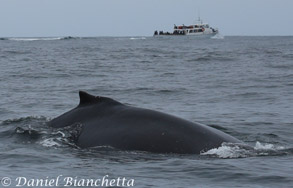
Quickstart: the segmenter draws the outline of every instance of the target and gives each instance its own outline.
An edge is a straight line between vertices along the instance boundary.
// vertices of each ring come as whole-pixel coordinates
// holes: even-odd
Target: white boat
[[[174,29],[172,33],[169,32],[157,31],[154,32],[154,36],[163,35],[179,35],[198,36],[207,35],[212,36],[218,34],[218,29],[210,27],[208,23],[203,23],[203,22],[199,17],[198,22],[198,23],[186,26],[184,24],[178,26],[174,24]]]

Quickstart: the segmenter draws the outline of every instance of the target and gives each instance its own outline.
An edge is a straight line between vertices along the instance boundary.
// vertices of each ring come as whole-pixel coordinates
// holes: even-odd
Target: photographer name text
[[[106,175],[101,178],[93,179],[95,178],[83,178],[77,177],[79,176],[74,177],[59,175],[59,176],[52,178],[53,177],[40,178],[36,178],[18,177],[14,178],[4,177],[1,180],[1,185],[5,187],[13,186],[18,187],[56,187],[60,186],[67,187],[114,187],[120,186],[125,187],[133,187],[134,185],[135,180],[133,179],[128,179],[125,177],[110,178],[109,175]]]

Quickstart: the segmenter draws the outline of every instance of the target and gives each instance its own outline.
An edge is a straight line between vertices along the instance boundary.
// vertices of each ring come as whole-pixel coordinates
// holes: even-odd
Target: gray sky
[[[187,25],[192,23],[197,19],[199,9],[202,20],[219,29],[222,35],[293,35],[293,0],[0,0],[0,37],[42,37],[51,36],[151,36],[155,30],[173,31],[173,24],[183,24]]]

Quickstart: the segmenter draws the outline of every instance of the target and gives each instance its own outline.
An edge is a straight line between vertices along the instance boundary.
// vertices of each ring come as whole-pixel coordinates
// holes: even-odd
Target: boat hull
[[[218,34],[218,32],[216,33],[210,33],[206,34],[202,33],[197,33],[181,35],[172,34],[168,34],[154,35],[154,37],[190,37],[194,38],[192,37],[201,38],[209,38],[214,36]]]

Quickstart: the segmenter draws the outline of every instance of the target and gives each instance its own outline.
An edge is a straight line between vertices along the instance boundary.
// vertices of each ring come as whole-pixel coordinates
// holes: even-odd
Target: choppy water
[[[168,37],[158,38],[147,37],[97,38],[68,38],[1,38],[0,44],[0,177],[5,184],[4,176],[11,178],[12,187],[16,185],[15,178],[22,176],[28,178],[55,178],[60,175],[81,178],[100,178],[106,175],[113,178],[122,177],[135,180],[135,187],[280,187],[292,187],[293,181],[293,37],[230,37],[209,39],[209,38]],[[234,136],[253,147],[247,148],[228,144],[199,155],[183,155],[155,154],[140,152],[126,152],[109,149],[78,149],[68,138],[68,132],[53,130],[46,127],[46,122],[76,106],[79,102],[78,90],[85,90],[92,94],[110,97],[124,103],[165,112],[196,122],[207,124]]]

